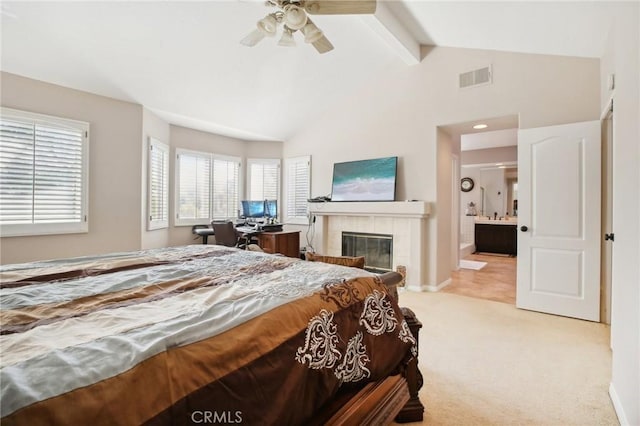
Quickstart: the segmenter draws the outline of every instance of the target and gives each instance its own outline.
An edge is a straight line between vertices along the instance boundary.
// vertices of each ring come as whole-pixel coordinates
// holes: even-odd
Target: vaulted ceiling
[[[616,8],[614,2],[442,2],[399,0],[378,3],[387,16],[315,16],[314,20],[336,48],[322,56],[298,37],[296,48],[279,47],[276,39],[267,39],[249,49],[238,42],[255,28],[255,22],[271,11],[261,2],[241,0],[203,2],[163,1],[124,2],[2,2],[0,67],[3,71],[141,104],[172,123],[250,140],[287,140],[308,122],[320,119],[323,112],[388,71],[412,65],[406,50],[398,44],[446,46],[597,58],[601,57]]]

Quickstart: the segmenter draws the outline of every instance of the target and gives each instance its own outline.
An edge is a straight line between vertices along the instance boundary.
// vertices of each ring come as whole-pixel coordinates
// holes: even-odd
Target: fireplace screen
[[[392,271],[393,251],[393,235],[349,232],[342,232],[342,256],[365,256],[365,269],[372,272],[382,273]]]

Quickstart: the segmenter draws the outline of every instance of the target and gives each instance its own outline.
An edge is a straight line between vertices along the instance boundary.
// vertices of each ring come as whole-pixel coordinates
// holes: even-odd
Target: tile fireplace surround
[[[429,215],[429,203],[419,201],[403,202],[337,202],[309,203],[309,214],[316,216],[316,224],[319,220],[321,225],[322,247],[318,249],[320,253],[335,256],[341,255],[342,245],[342,232],[345,231],[393,235],[393,269],[400,265],[406,266],[407,272],[406,282],[408,288],[419,291],[427,279],[425,264],[423,257],[427,246],[427,219]]]

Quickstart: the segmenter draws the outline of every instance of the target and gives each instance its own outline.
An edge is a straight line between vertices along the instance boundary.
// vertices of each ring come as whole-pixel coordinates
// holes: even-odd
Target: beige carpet
[[[605,325],[521,310],[507,304],[452,294],[403,292],[400,296],[401,306],[412,308],[423,325],[420,336],[420,368],[424,377],[424,386],[420,392],[420,398],[426,408],[423,424],[436,425],[618,425],[617,419],[608,395],[611,360],[609,345],[609,327]]]

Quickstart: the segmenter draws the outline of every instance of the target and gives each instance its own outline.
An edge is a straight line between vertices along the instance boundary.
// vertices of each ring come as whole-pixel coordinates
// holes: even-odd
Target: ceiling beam
[[[384,2],[378,1],[375,13],[371,15],[366,15],[361,18],[368,24],[370,28],[384,40],[408,65],[414,65],[420,63],[420,45],[416,39],[412,36],[399,19],[392,13]]]

